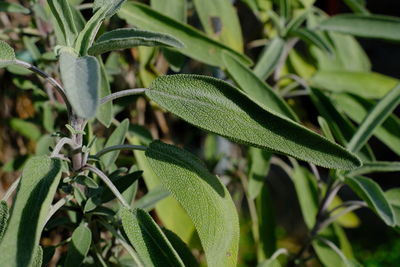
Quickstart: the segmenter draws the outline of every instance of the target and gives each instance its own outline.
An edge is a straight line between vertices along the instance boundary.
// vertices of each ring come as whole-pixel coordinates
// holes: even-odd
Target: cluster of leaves
[[[399,188],[384,192],[378,184],[364,175],[375,172],[400,171],[399,162],[384,162],[376,159],[368,141],[374,135],[395,153],[400,154],[399,119],[392,113],[400,101],[400,87],[397,80],[372,71],[368,58],[353,36],[399,41],[400,18],[373,15],[358,1],[345,1],[355,13],[329,17],[307,0],[291,1],[249,0],[243,1],[265,28],[267,44],[255,64],[244,53],[244,43],[236,10],[229,0],[197,0],[191,1],[205,32],[200,31],[187,23],[187,2],[183,0],[151,0],[150,5],[124,0],[97,0],[88,5],[94,12],[87,21],[81,12],[88,4],[74,0],[49,0],[45,3],[31,1],[30,9],[10,3],[1,3],[0,11],[32,13],[38,28],[41,22],[49,21],[54,35],[48,39],[47,53],[41,53],[35,43],[40,40],[24,32],[23,42],[32,60],[27,60],[4,41],[0,41],[0,67],[15,75],[27,75],[26,70],[42,77],[55,91],[46,90],[50,100],[46,100],[39,86],[16,79],[14,85],[31,90],[43,100],[37,102],[43,107],[43,128],[54,135],[42,136],[36,125],[19,120],[10,121],[10,125],[28,138],[38,140],[39,153],[25,161],[21,177],[9,188],[0,205],[0,255],[4,266],[42,266],[55,259],[62,266],[84,265],[93,266],[198,266],[202,257],[194,257],[191,249],[203,250],[207,266],[237,266],[240,235],[238,211],[225,183],[209,171],[199,158],[181,148],[153,139],[146,129],[130,123],[129,119],[118,121],[117,116],[124,107],[114,105],[113,101],[123,97],[142,94],[151,101],[153,110],[164,110],[201,129],[225,137],[241,146],[248,156],[246,167],[237,170],[250,213],[252,224],[252,236],[257,252],[257,263],[261,266],[297,265],[316,257],[325,266],[358,266],[342,226],[347,226],[355,216],[351,211],[367,206],[389,226],[400,230]],[[270,190],[266,179],[271,163],[280,166],[292,180],[309,236],[298,252],[277,248]],[[142,88],[111,91],[112,67],[119,64],[117,51],[134,48],[139,55],[137,75]],[[294,98],[303,95],[308,96],[319,112],[318,122],[323,136],[302,125],[295,104],[289,105],[285,98]],[[189,58],[207,65],[226,80],[191,74],[158,75],[153,63],[161,54],[173,72],[184,72]],[[67,229],[72,235],[51,246],[40,246],[41,237],[53,229]],[[349,186],[361,200],[343,201],[336,195],[343,186]],[[133,150],[135,157],[129,157],[130,168],[120,167],[120,150]],[[67,116],[67,125],[54,125],[54,110]],[[101,125],[114,131],[105,139],[95,131]],[[318,166],[330,169],[329,177],[322,180]],[[138,189],[141,179],[145,182],[147,193],[139,197]],[[67,244],[68,252],[56,257],[55,250]],[[15,189],[16,193],[11,211],[6,203]],[[147,213],[154,209],[164,229]],[[125,21],[131,28],[108,29]]]

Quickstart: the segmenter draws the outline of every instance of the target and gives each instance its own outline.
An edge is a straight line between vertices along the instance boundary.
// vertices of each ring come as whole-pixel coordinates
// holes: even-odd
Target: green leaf
[[[119,192],[123,193],[131,187],[133,183],[134,183],[141,177],[143,172],[141,171],[136,171],[123,176],[119,176],[116,178],[111,180],[116,188],[117,188]],[[105,188],[101,196],[101,201],[104,203],[112,200],[116,198],[115,194],[111,192],[110,188]]]
[[[371,13],[366,9],[365,4],[362,0],[344,0],[345,3],[353,12],[359,14],[368,15]]]
[[[392,226],[395,224],[395,220],[393,211],[390,205],[385,197],[383,192],[379,185],[371,179],[360,176],[355,177],[347,177],[345,181],[360,198],[365,201],[368,205],[387,225]]]
[[[368,140],[372,135],[377,127],[381,125],[386,119],[394,110],[400,102],[400,85],[398,85],[394,88],[381,99],[374,107],[364,119],[360,125],[357,131],[352,138],[347,146],[348,149],[355,152],[359,150]]]
[[[400,162],[391,162],[379,161],[376,161],[372,162],[364,162],[362,167],[353,170],[346,175],[348,176],[354,176],[377,172],[400,172]]]
[[[318,122],[320,126],[322,132],[325,137],[329,140],[333,142],[335,141],[335,139],[329,126],[328,122],[322,117],[318,116]]]
[[[133,211],[123,208],[120,214],[122,219],[122,223],[124,230],[127,235],[130,242],[134,247],[145,266],[185,266],[177,253],[173,247],[159,227],[150,216],[149,214],[142,210],[138,209]]]
[[[118,29],[108,32],[107,32],[99,37],[96,42],[93,46],[89,48],[88,53],[92,55],[96,55],[104,53],[115,50],[119,50],[126,49],[138,46],[163,46],[168,47],[183,48],[184,46],[180,41],[169,35],[156,32],[141,30],[133,28],[129,29]]]
[[[92,234],[90,229],[84,224],[80,224],[74,231],[72,235],[71,243],[69,244],[68,253],[64,265],[66,267],[73,267],[80,266],[85,258],[90,248],[92,240]]]
[[[10,121],[10,127],[25,137],[31,140],[36,141],[43,135],[38,127],[38,126],[31,122],[16,118],[12,118]]]
[[[163,228],[162,230],[167,238],[179,255],[183,262],[185,266],[196,267],[200,266],[199,265],[196,259],[193,255],[191,251],[185,243],[173,232],[167,229]]]
[[[400,41],[400,32],[397,30],[400,26],[400,19],[396,17],[377,15],[346,14],[341,15],[337,15],[330,18],[321,22],[318,26],[319,29],[344,33],[349,34],[360,37],[372,38],[376,38],[396,41]]]
[[[179,50],[179,52],[207,64],[215,66],[223,66],[222,53],[224,51],[231,53],[239,60],[243,63],[248,65],[251,64],[251,60],[241,54],[222,44],[209,38],[195,28],[177,21],[158,12],[145,5],[134,2],[127,2],[118,14],[118,15],[129,23],[143,29],[153,31],[161,31],[166,34],[173,36],[185,44],[185,47]]]
[[[338,93],[345,92],[354,94],[366,98],[381,98],[395,86],[400,82],[398,80],[378,73],[370,72],[337,71],[318,71],[311,79],[311,86],[327,90]]]
[[[7,222],[9,217],[9,211],[8,206],[6,201],[1,200],[0,203],[0,241],[1,241],[4,234],[5,230],[7,226]]]
[[[361,124],[363,120],[373,108],[376,102],[371,101],[355,96],[347,94],[336,94],[332,96],[336,107],[343,111],[349,118],[359,124]],[[381,125],[376,128],[373,134],[394,152],[400,155],[400,137],[397,133],[398,129],[400,129],[400,119],[392,113],[387,118]]]
[[[344,117],[337,109],[338,104],[334,105],[328,97],[324,95],[322,91],[312,88],[311,87],[310,96],[312,101],[317,108],[319,112],[326,120],[334,136],[339,143],[344,146],[348,143],[353,136],[356,131],[356,129],[351,122]],[[371,149],[367,144],[358,154],[362,159],[370,161],[375,159]]]
[[[150,190],[149,192],[134,203],[134,208],[137,208],[142,209],[148,211],[152,210],[156,205],[158,202],[164,199],[170,195],[171,194],[167,191],[160,185]]]
[[[108,18],[116,14],[126,0],[95,0],[93,5],[93,9],[95,12],[105,7],[107,11],[105,14],[105,18]]]
[[[75,24],[74,18],[72,13],[70,4],[69,4],[68,0],[48,0],[49,7],[58,24],[58,26],[61,30],[63,34],[68,46],[72,46],[78,33]]]
[[[280,16],[287,20],[288,19],[290,18],[291,14],[291,1],[287,0],[278,0],[279,8],[279,12]]]
[[[33,259],[35,249],[39,244],[41,233],[51,204],[61,177],[61,161],[57,159],[51,159],[46,156],[37,156],[29,159],[23,169],[22,175],[7,228],[0,245],[0,256],[2,265],[10,267],[24,266],[28,266]]]
[[[264,82],[260,79],[248,68],[235,59],[234,57],[227,53],[223,53],[223,58],[225,66],[230,75],[233,79],[239,86],[246,95],[253,101],[266,110],[276,112],[295,121],[298,120],[295,114],[281,97],[277,95],[277,93]]]
[[[15,54],[14,49],[5,42],[0,40],[0,68],[4,68],[11,65],[15,64],[16,57]]]
[[[100,70],[99,64],[96,58],[91,56],[80,57],[68,52],[62,52],[60,58],[60,65],[61,77],[66,93],[68,99],[75,112],[81,117],[86,118],[91,118],[95,117],[99,102],[99,95],[101,83]]]
[[[41,267],[43,262],[43,250],[41,246],[37,246],[34,254],[34,257],[30,266],[31,267]]]
[[[312,241],[312,245],[316,252],[320,261],[322,262],[323,266],[330,267],[353,267],[351,266],[349,261],[340,250],[332,241],[332,243],[336,248],[335,250],[331,247],[324,243],[319,240]]]
[[[159,141],[155,141],[146,149],[146,154],[151,166],[164,186],[181,205],[185,209],[195,226],[206,255],[208,266],[232,266],[236,265],[238,249],[239,235],[239,224],[235,206],[227,190],[217,177],[209,173],[200,160],[191,154],[181,149],[174,146],[165,144]]]
[[[333,50],[329,42],[323,38],[323,36],[318,33],[313,31],[306,28],[300,28],[296,29],[293,29],[290,33],[290,35],[299,37],[299,38],[308,43],[314,45],[323,51],[329,54],[333,54]]]
[[[400,188],[394,188],[385,192],[385,196],[388,201],[392,207],[395,217],[396,223],[396,227],[399,232],[400,230]]]
[[[235,8],[230,0],[221,0],[217,1],[213,0],[194,0],[193,2],[200,19],[202,25],[207,35],[213,38],[218,40],[223,43],[235,50],[239,52],[243,52],[243,42],[241,29],[238,16]]]
[[[186,23],[187,19],[187,1],[185,0],[171,0],[167,1],[163,0],[151,0],[151,7],[160,12],[183,23]]]
[[[107,102],[100,105],[97,112],[96,117],[106,128],[110,127],[113,117],[113,104],[112,100]],[[106,70],[106,68],[100,56],[98,56],[97,59],[100,65],[101,85],[100,92],[100,96],[99,94],[100,99],[106,96],[111,94],[110,82],[109,82]]]
[[[263,50],[258,60],[256,65],[253,70],[256,76],[263,80],[267,79],[275,69],[278,64],[283,51],[285,45],[285,41],[279,37],[275,37]]]
[[[254,147],[250,147],[248,151],[248,163],[249,167],[248,180],[249,178],[248,187],[248,191],[249,197],[253,200],[260,194],[264,183],[265,183],[265,179],[268,174],[270,166],[270,159],[272,154],[271,153]]]
[[[106,148],[111,146],[120,145],[124,143],[126,134],[127,134],[129,125],[129,119],[125,119],[113,132],[108,139],[104,147]],[[114,164],[117,159],[120,152],[121,151],[117,150],[104,154],[101,158],[101,160],[104,165],[105,169],[107,169],[113,164]]]
[[[158,77],[146,92],[148,97],[163,107],[187,121],[201,128],[229,138],[235,141],[264,149],[271,150],[285,154],[329,168],[351,169],[361,165],[358,158],[341,147],[314,133],[304,127],[274,113],[267,111],[256,105],[236,88],[220,80],[209,77],[196,75],[172,75]]]
[[[26,14],[24,15],[30,14],[30,10],[27,8],[26,8],[23,6],[16,3],[8,3],[3,1],[1,2],[0,3],[0,12],[15,13],[19,13]]]

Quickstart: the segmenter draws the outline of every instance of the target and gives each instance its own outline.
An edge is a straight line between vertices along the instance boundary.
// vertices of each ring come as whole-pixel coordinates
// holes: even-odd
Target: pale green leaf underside
[[[357,157],[344,149],[302,126],[274,113],[267,111],[256,105],[236,88],[220,80],[206,76],[192,75],[172,75],[158,77],[146,92],[147,96],[164,108],[192,124],[204,129],[229,138],[238,142],[281,153],[328,168],[347,169],[353,169],[361,164]]]
[[[400,31],[398,30],[400,26],[400,18],[395,17],[376,15],[345,14],[341,15],[334,16],[324,21],[317,27],[324,30],[335,31],[345,33],[361,37],[386,39],[389,40],[400,41]]]
[[[254,68],[254,72],[260,79],[264,80],[269,77],[269,76],[274,70],[278,63],[283,51],[285,45],[285,41],[282,39],[278,37],[277,37],[271,41],[264,49]]]
[[[371,179],[359,176],[355,177],[347,177],[346,182],[357,194],[361,199],[365,201],[368,205],[387,225],[392,226],[395,224],[395,220],[393,211],[390,205],[386,199],[382,190],[376,182]]]
[[[125,20],[130,24],[146,30],[155,31],[160,31],[175,37],[185,44],[185,47],[179,50],[179,52],[202,62],[215,66],[223,66],[222,55],[223,50],[231,53],[243,63],[248,65],[252,63],[247,57],[216,41],[209,38],[204,34],[196,29],[164,15],[161,13],[156,11],[145,5],[134,2],[127,2],[122,8],[118,14],[121,18]]]
[[[92,238],[92,234],[89,228],[82,224],[76,228],[72,235],[72,239],[69,247],[67,256],[64,265],[66,267],[75,267],[81,265],[89,250],[91,244]]]
[[[91,56],[78,57],[71,53],[67,52],[62,52],[60,58],[60,66],[61,76],[68,100],[76,113],[83,118],[93,118],[96,114],[99,103],[99,95],[101,83],[100,70],[99,64],[96,58]]]
[[[159,141],[154,141],[145,152],[152,168],[158,176],[161,182],[172,195],[182,206],[186,211],[194,223],[204,250],[206,255],[208,266],[212,267],[235,266],[237,259],[239,236],[239,224],[235,206],[227,190],[219,180],[207,170],[200,160],[188,152],[174,146],[165,144]]]
[[[1,264],[5,266],[12,267],[28,266],[33,259],[34,252],[39,244],[39,241],[44,224],[61,176],[61,161],[57,159],[51,159],[46,156],[38,156],[32,158],[25,164],[15,200],[7,228],[3,238],[0,244],[0,252]]]
[[[128,237],[129,240],[134,247],[143,263],[146,267],[169,266],[173,267],[180,266],[185,266],[179,256],[160,228],[145,210],[137,209],[132,211],[126,208],[122,208],[121,215],[123,228]]]
[[[133,29],[119,29],[108,32],[99,37],[96,42],[93,46],[89,48],[88,53],[92,55],[96,55],[115,50],[119,50],[126,49],[138,46],[159,46],[181,48],[185,46],[181,42],[169,35],[161,33],[142,30],[131,28]]]
[[[379,172],[383,173],[384,172],[400,172],[400,162],[395,161],[393,162],[379,161],[376,161],[372,162],[364,162],[362,167],[356,169],[352,171],[347,174],[349,176],[354,176],[361,175],[369,173]]]
[[[16,59],[15,53],[12,47],[10,46],[5,42],[0,40],[0,68],[2,68],[6,67],[10,65],[13,65]]]

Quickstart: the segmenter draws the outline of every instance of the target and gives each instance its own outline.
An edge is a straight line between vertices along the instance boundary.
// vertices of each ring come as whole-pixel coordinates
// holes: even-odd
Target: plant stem
[[[129,89],[117,92],[114,93],[104,97],[100,100],[100,104],[103,104],[125,96],[141,94],[148,90],[147,88],[138,88],[134,89]]]
[[[46,224],[57,211],[69,201],[74,197],[71,195],[65,196],[67,197],[62,198],[53,205],[52,205],[48,214],[46,218],[45,222],[43,226],[43,228]]]
[[[70,138],[64,137],[60,139],[56,145],[50,157],[57,157],[60,153],[61,149],[67,144],[73,149],[75,149],[74,145],[75,145],[72,139]]]
[[[121,203],[125,207],[130,209],[130,206],[126,201],[122,195],[115,186],[112,182],[102,171],[95,167],[90,165],[87,165],[82,168],[84,170],[88,170],[94,173],[99,176],[99,177],[109,188]]]
[[[21,176],[17,178],[11,185],[8,189],[2,200],[5,201],[7,201],[15,190],[16,190],[21,179]]]
[[[99,158],[100,157],[107,153],[118,150],[137,150],[146,151],[147,147],[138,145],[122,144],[123,145],[118,145],[112,146],[105,148],[97,153],[95,156]]]

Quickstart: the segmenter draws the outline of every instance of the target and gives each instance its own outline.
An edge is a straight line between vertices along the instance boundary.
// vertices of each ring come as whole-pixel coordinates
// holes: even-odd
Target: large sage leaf
[[[173,267],[178,266],[185,266],[177,253],[162,231],[147,212],[140,209],[136,209],[133,211],[123,208],[121,212],[122,223],[124,230],[127,235],[130,242],[134,247],[145,266],[155,266],[169,266]]]
[[[398,85],[394,88],[381,99],[368,114],[360,125],[357,131],[352,138],[348,144],[347,147],[350,151],[355,152],[359,150],[368,140],[372,135],[377,127],[381,125],[400,103],[400,85]]]
[[[69,4],[68,0],[48,0],[47,2],[49,5],[50,9],[58,24],[58,26],[61,30],[63,34],[68,46],[72,46],[78,33],[75,24],[74,18],[72,13],[70,4]]]
[[[9,217],[9,211],[8,207],[7,202],[2,200],[1,202],[0,200],[0,242],[2,238],[6,228],[8,219]]]
[[[400,26],[400,19],[396,17],[377,15],[346,14],[341,15],[337,15],[330,18],[321,22],[318,26],[319,29],[334,31],[350,34],[355,36],[371,38],[377,38],[391,40],[400,41],[400,32],[397,30]]]
[[[23,169],[21,179],[15,199],[6,231],[0,244],[0,252],[1,264],[8,267],[13,267],[28,266],[33,259],[34,253],[38,245],[43,227],[52,201],[61,177],[61,161],[57,159],[51,159],[46,156],[36,156],[28,160]]]
[[[223,43],[235,50],[239,52],[243,52],[243,42],[241,29],[238,16],[235,8],[230,0],[221,0],[217,1],[213,0],[194,0],[193,2],[200,19],[202,25],[207,35],[218,40]]]
[[[345,181],[357,194],[361,199],[365,201],[368,205],[387,225],[392,226],[396,223],[394,215],[392,208],[388,202],[382,190],[378,184],[371,179],[359,176],[354,177],[347,177]]]
[[[202,62],[215,66],[223,66],[222,53],[224,51],[231,53],[239,60],[243,63],[248,65],[252,62],[247,57],[216,41],[209,38],[201,32],[190,26],[177,21],[158,12],[145,5],[134,2],[127,2],[122,8],[118,15],[129,23],[143,29],[153,31],[161,31],[175,37],[185,44],[185,47],[179,50],[179,52]]]
[[[395,86],[400,82],[396,79],[378,73],[370,72],[335,71],[319,71],[311,78],[311,85],[315,87],[339,93],[344,92],[351,93],[366,98],[381,98]]]
[[[361,124],[364,119],[373,108],[376,103],[359,97],[347,94],[335,94],[331,97],[334,101],[336,107],[341,110],[352,120],[359,124]],[[397,132],[400,130],[400,119],[392,113],[387,118],[382,124],[375,129],[373,134],[394,152],[400,155],[400,137]]]
[[[239,236],[239,224],[235,206],[225,186],[219,181],[217,177],[209,173],[201,161],[193,155],[181,149],[174,146],[165,144],[159,141],[155,141],[149,145],[146,154],[151,166],[161,182],[172,195],[182,206],[186,211],[194,223],[204,250],[206,255],[207,262],[209,267],[220,266],[235,266],[237,261]]]
[[[236,88],[223,81],[209,77],[196,75],[172,75],[158,77],[146,92],[147,96],[161,106],[189,122],[199,127],[226,137],[238,142],[285,154],[329,168],[351,169],[361,165],[358,158],[341,147],[314,133],[306,128],[279,115],[265,110],[256,105]]]
[[[169,35],[156,32],[147,31],[131,28],[133,29],[117,29],[106,33],[99,37],[95,44],[88,50],[88,53],[92,55],[96,55],[104,53],[109,51],[125,49],[134,47],[139,46],[160,46],[182,48],[184,45],[179,41]]]
[[[242,64],[229,54],[224,52],[223,58],[226,68],[229,73],[233,79],[239,86],[242,90],[249,98],[260,106],[269,111],[276,112],[288,118],[296,121],[297,119],[295,114],[281,97],[276,94],[276,92],[260,79],[248,68]]]
[[[76,113],[83,118],[93,118],[96,114],[97,109],[99,102],[99,95],[101,83],[100,70],[99,64],[96,58],[91,56],[80,57],[68,52],[62,52],[60,58],[60,66],[61,76],[68,100]]]
[[[285,41],[282,39],[278,37],[276,37],[264,48],[259,59],[258,60],[256,65],[253,70],[256,75],[261,79],[263,80],[267,79],[274,70],[278,63],[283,51],[285,45]]]
[[[73,267],[80,266],[85,258],[89,250],[91,244],[92,238],[92,234],[89,228],[85,225],[81,223],[74,231],[72,235],[71,243],[69,244],[68,253],[64,265],[66,267]]]
[[[2,68],[15,64],[16,57],[13,48],[10,46],[5,42],[0,40],[0,68]]]

